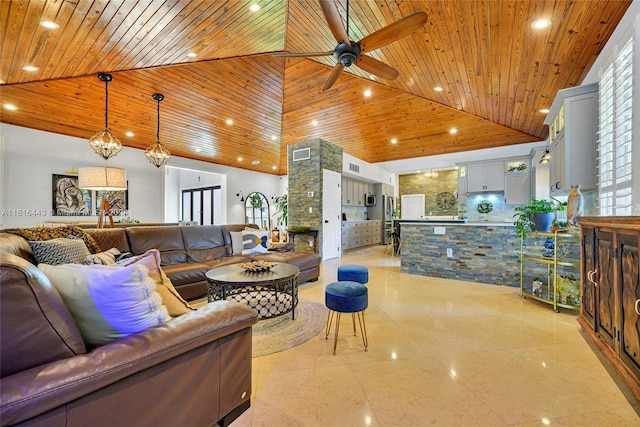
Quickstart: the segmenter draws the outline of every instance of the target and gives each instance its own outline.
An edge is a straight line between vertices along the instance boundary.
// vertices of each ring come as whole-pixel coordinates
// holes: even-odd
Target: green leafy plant
[[[477,205],[476,209],[479,213],[483,214],[487,214],[493,211],[493,204],[488,200],[481,200]]]
[[[528,231],[532,231],[534,225],[533,216],[537,213],[545,213],[554,212],[563,208],[559,205],[551,201],[544,200],[532,199],[528,204],[521,206],[514,207],[515,213],[513,216],[515,219],[514,223],[518,236],[524,237]]]
[[[253,193],[250,197],[249,201],[250,201],[251,206],[256,209],[258,209],[262,208],[263,202],[262,196],[261,195],[257,193]]]
[[[276,207],[276,213],[277,215],[276,220],[278,224],[282,224],[286,227],[288,224],[288,198],[287,194],[283,194],[285,195],[279,196],[274,199]]]

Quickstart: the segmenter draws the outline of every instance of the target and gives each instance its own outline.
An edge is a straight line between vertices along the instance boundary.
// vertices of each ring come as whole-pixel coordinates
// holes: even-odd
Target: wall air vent
[[[310,148],[305,148],[303,149],[294,150],[293,152],[293,161],[300,161],[310,159]]]
[[[359,165],[353,164],[354,163],[349,163],[349,170],[356,173],[359,173]]]

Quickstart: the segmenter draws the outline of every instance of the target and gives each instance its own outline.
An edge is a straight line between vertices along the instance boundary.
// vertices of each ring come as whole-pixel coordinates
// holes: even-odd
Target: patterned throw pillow
[[[243,247],[242,254],[255,254],[266,253],[268,250],[268,231],[263,231],[254,230],[252,231],[243,231],[242,234]]]
[[[116,258],[122,253],[116,248],[112,248],[106,251],[90,255],[84,258],[83,264],[88,265],[95,264],[108,265],[112,265],[116,264]]]
[[[89,251],[83,240],[73,237],[69,238],[59,238],[42,241],[28,241],[37,264],[42,263],[52,265],[57,265],[73,263],[82,263],[85,258],[90,255]]]
[[[62,297],[67,307],[71,313],[86,344],[94,346],[102,345],[118,338],[132,334],[161,323],[170,318],[159,294],[155,292],[156,282],[149,276],[147,267],[139,262],[126,266],[114,266],[71,264],[54,266],[41,263],[38,268],[46,275]]]

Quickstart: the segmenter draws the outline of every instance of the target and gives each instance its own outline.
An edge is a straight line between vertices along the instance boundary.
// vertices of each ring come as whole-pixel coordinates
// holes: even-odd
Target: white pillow
[[[243,240],[242,236],[243,232],[236,232],[232,231],[230,232],[232,244],[232,253],[233,255],[237,255],[242,254],[243,248]]]
[[[37,266],[48,278],[61,295],[73,317],[86,344],[93,346],[99,346],[121,337],[138,332],[163,322],[169,318],[166,307],[162,305],[162,297],[155,291],[156,283],[148,274],[148,269],[143,265],[139,263],[126,266],[115,266],[71,264],[54,266],[43,264]]]
[[[242,254],[255,254],[266,253],[268,250],[268,231],[263,231],[254,230],[250,231],[242,231],[242,237],[243,247]]]
[[[181,297],[174,287],[170,279],[166,275],[161,267],[160,252],[156,249],[151,249],[141,255],[127,258],[119,262],[118,265],[125,266],[133,264],[140,264],[145,266],[148,270],[148,275],[157,283],[156,291],[162,296],[162,303],[167,309],[170,316],[175,317],[196,309]]]
[[[112,265],[116,264],[116,257],[122,253],[116,248],[111,248],[109,250],[94,254],[90,254],[89,256],[85,257],[82,263],[86,265],[96,264],[107,265]]]

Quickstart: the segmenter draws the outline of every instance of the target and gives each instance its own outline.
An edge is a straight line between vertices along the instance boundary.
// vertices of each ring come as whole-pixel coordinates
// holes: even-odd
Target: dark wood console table
[[[587,337],[596,345],[637,399],[640,400],[640,261],[638,250],[640,246],[640,217],[582,217],[578,219],[581,229],[581,312],[578,320]]]

